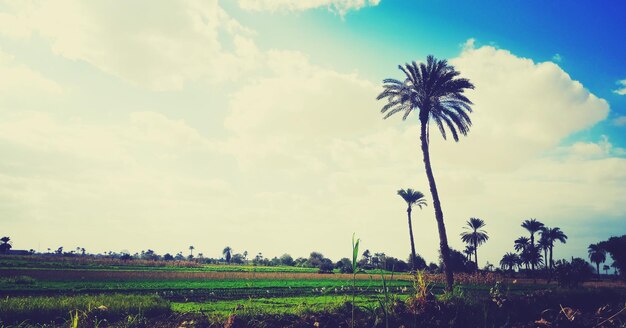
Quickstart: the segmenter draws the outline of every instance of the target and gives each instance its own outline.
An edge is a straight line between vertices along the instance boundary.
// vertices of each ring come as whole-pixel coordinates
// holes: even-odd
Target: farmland
[[[489,301],[495,281],[502,281],[510,298],[524,298],[526,294],[555,289],[555,285],[540,281],[536,284],[530,279],[511,279],[493,274],[471,275],[458,274],[457,280],[462,282],[452,296],[443,293],[443,276],[425,273],[421,275],[424,285],[420,286],[412,275],[386,272],[359,273],[354,277],[350,274],[318,274],[308,268],[211,265],[163,266],[133,264],[115,265],[101,261],[80,259],[56,261],[52,258],[16,258],[2,257],[0,261],[0,318],[4,325],[27,323],[52,323],[63,326],[70,320],[78,320],[84,325],[92,325],[96,322],[132,322],[134,326],[171,325],[186,318],[195,322],[205,321],[207,325],[219,325],[228,320],[250,320],[263,315],[266,321],[279,320],[323,320],[319,316],[325,313],[327,322],[347,319],[347,304],[356,304],[361,320],[385,316],[383,309],[390,309],[397,304],[410,304],[410,300],[425,288],[440,299],[470,295],[473,300]],[[618,300],[625,294],[596,294],[595,298],[605,300],[610,296]],[[569,294],[568,299],[585,298],[589,294]],[[618,290],[624,285],[617,284]]]

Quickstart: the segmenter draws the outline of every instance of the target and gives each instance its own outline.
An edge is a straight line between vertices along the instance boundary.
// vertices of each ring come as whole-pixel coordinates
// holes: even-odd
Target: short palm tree
[[[5,236],[1,238],[0,237],[0,242],[2,242],[0,245],[0,253],[8,253],[12,246],[10,242],[10,237]]]
[[[427,205],[426,201],[424,197],[423,193],[414,190],[409,188],[408,190],[401,189],[396,192],[407,204],[407,211],[409,231],[411,247],[412,265],[412,270],[415,271],[416,269],[416,254],[413,234],[412,227],[412,222],[411,217],[412,207],[415,205],[421,209],[422,207]]]
[[[544,224],[540,222],[535,219],[530,219],[524,221],[521,226],[527,230],[530,234],[530,244],[533,249],[535,245],[534,242],[534,234],[540,231],[544,226]],[[533,271],[535,270],[535,266],[533,263],[531,266]]]
[[[526,265],[527,269],[529,265],[533,268],[536,266],[540,265],[544,262],[543,261],[539,247],[528,245],[528,247],[521,252],[520,257],[521,261]]]
[[[474,247],[470,245],[466,245],[466,246],[463,252],[466,256],[466,258],[469,262],[471,259],[471,257],[474,253]]]
[[[486,231],[482,230],[486,225],[482,219],[476,218],[470,218],[466,223],[465,229],[467,230],[460,234],[462,241],[468,244],[473,246],[474,250],[474,256],[477,272],[479,267],[478,263],[477,254],[477,250],[478,246],[486,242],[489,238]]]
[[[548,258],[548,254],[550,247],[550,242],[547,237],[548,236],[542,232],[544,232],[542,229],[541,233],[540,238],[537,243],[537,247],[544,253],[544,258],[546,259]],[[544,263],[544,268],[547,269],[548,267],[548,262],[546,261],[545,265]]]
[[[228,246],[226,246],[223,250],[223,254],[227,263],[230,264],[231,259],[232,255],[232,248]]]
[[[514,241],[514,249],[519,252],[522,251],[527,248],[530,244],[530,240],[526,237],[522,237],[524,236],[520,237]]]
[[[548,244],[549,254],[549,261],[546,257],[546,267],[549,263],[549,268],[552,269],[554,263],[553,260],[553,252],[554,244],[557,240],[562,243],[566,243],[568,237],[561,231],[559,227],[551,228],[545,227],[540,230],[541,237],[540,241],[544,238]]]
[[[603,270],[605,271],[605,275],[608,275],[608,270],[611,268],[607,265],[603,265]]]
[[[600,274],[599,267],[600,263],[604,263],[606,260],[606,250],[598,244],[592,244],[588,246],[588,255],[591,262],[595,263],[597,267],[597,271],[598,275]]]
[[[503,270],[508,271],[512,271],[519,262],[520,260],[518,255],[514,253],[509,252],[504,255],[500,261],[500,265],[502,269]]]
[[[459,134],[466,135],[472,123],[468,114],[472,112],[471,106],[472,102],[463,94],[466,89],[473,89],[474,85],[469,80],[457,77],[461,74],[444,60],[437,60],[432,56],[428,56],[426,62],[419,65],[415,62],[398,67],[405,75],[404,80],[388,79],[383,80],[383,91],[378,95],[377,100],[386,99],[387,103],[381,109],[385,119],[396,113],[403,112],[403,121],[413,112],[417,111],[420,127],[420,136],[424,165],[430,188],[436,220],[438,225],[440,244],[440,250],[446,274],[447,289],[452,291],[453,281],[453,274],[450,265],[450,254],[444,221],[444,217],[436,184],[431,164],[429,149],[429,122],[435,122],[445,140],[446,127],[456,142],[459,138]]]

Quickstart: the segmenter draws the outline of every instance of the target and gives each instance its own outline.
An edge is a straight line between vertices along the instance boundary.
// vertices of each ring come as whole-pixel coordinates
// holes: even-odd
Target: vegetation
[[[459,133],[466,136],[472,123],[468,114],[472,112],[471,106],[472,102],[463,94],[466,89],[473,89],[474,85],[464,78],[458,78],[459,74],[446,60],[438,60],[432,56],[428,56],[426,62],[418,64],[414,62],[398,68],[407,76],[403,81],[392,79],[384,79],[383,92],[378,95],[377,100],[386,99],[387,103],[381,109],[385,119],[397,113],[403,112],[403,121],[414,111],[418,111],[418,115],[420,126],[420,137],[423,159],[432,197],[433,205],[438,226],[440,242],[440,251],[447,279],[447,290],[452,290],[454,280],[452,271],[449,265],[449,249],[444,221],[444,217],[438,192],[431,164],[429,148],[429,124],[432,120],[439,129],[444,139],[446,139],[446,129],[449,131],[455,141],[459,141]]]
[[[422,207],[427,205],[426,201],[422,192],[412,190],[410,188],[406,190],[402,189],[398,190],[397,194],[407,203],[407,211],[409,231],[411,247],[411,267],[414,272],[417,269],[416,264],[416,255],[412,225],[411,217],[412,207],[416,205],[421,209]]]
[[[486,225],[482,219],[476,218],[470,218],[467,222],[466,226],[464,227],[467,231],[461,233],[462,241],[470,245],[472,250],[474,251],[474,257],[477,271],[479,270],[477,252],[478,246],[486,242],[489,238],[485,230],[481,230]]]

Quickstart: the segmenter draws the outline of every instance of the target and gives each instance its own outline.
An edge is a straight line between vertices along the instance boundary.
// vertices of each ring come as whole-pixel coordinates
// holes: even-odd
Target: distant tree
[[[295,263],[291,255],[287,254],[283,254],[280,258],[280,262],[282,265],[289,266],[293,266]]]
[[[298,257],[294,262],[294,266],[301,267],[306,266],[307,259],[303,257]]]
[[[387,256],[385,260],[385,264],[384,269],[388,271],[399,272],[406,272],[410,270],[410,265],[406,262],[403,261],[396,258]],[[417,257],[419,262],[421,258],[419,254],[415,256]],[[409,254],[409,259],[411,258],[411,254]]]
[[[63,246],[61,246],[54,252],[58,255],[62,255],[63,253]]]
[[[564,260],[557,261],[555,268],[555,272],[557,280],[560,286],[572,288],[577,286],[581,283],[589,279],[593,274],[593,267],[589,263],[584,260],[580,258],[573,258],[571,262]]]
[[[371,262],[372,255],[368,249],[366,249],[362,254],[362,259],[365,260],[365,265],[369,265]]]
[[[307,262],[310,267],[315,267],[319,268],[324,258],[323,254],[314,251],[312,252],[311,252]]]
[[[352,273],[353,269],[351,260],[347,258],[342,258],[342,259],[338,261],[335,265],[335,268],[339,270],[341,274],[342,273]]]
[[[502,270],[509,271],[513,271],[520,261],[520,259],[518,255],[514,253],[509,252],[505,254],[504,255],[500,261],[500,266]]]
[[[608,270],[611,268],[607,265],[603,265],[603,270],[605,271],[605,275],[608,275]]]
[[[418,206],[421,210],[422,206],[427,206],[426,200],[424,198],[424,194],[419,191],[415,191],[410,188],[406,190],[402,189],[397,191],[397,194],[406,202],[407,206],[408,225],[409,229],[410,240],[412,259],[410,262],[413,264],[412,269],[414,272],[417,268],[413,265],[416,263],[415,258],[416,254],[415,247],[412,225],[411,214],[413,206]]]
[[[530,219],[524,221],[521,226],[527,230],[530,234],[530,245],[533,249],[535,247],[534,238],[535,233],[541,231],[544,226],[544,224],[535,219]],[[537,262],[532,260],[531,267],[534,272],[535,268],[535,264],[532,264]],[[532,252],[534,255],[534,250]]]
[[[613,260],[613,262],[611,266],[615,268],[617,273],[620,275],[621,279],[626,280],[626,235],[623,235],[619,237],[612,237],[605,241],[600,242],[599,245],[608,252]]]
[[[474,263],[467,260],[465,256],[460,252],[454,249],[450,248],[449,256],[449,262],[450,268],[447,268],[454,272],[468,272],[468,263]],[[441,262],[440,267],[444,267],[444,270],[446,270],[445,265],[443,262],[440,253],[440,260]],[[473,266],[469,268],[473,271]]]
[[[521,252],[520,257],[521,262],[526,265],[527,269],[529,266],[533,268],[542,264],[543,263],[543,259],[541,255],[540,249],[538,247],[529,245],[528,247]]]
[[[277,266],[281,265],[281,262],[279,258],[277,257],[273,257],[269,262],[269,266]]]
[[[332,273],[334,268],[334,264],[333,263],[330,259],[326,258],[323,258],[319,266],[319,273]]]
[[[237,253],[233,255],[231,259],[231,263],[240,264],[244,264],[244,258],[242,254],[238,253]]]
[[[550,227],[545,227],[540,230],[541,239],[545,239],[548,243],[549,255],[549,262],[547,258],[545,258],[546,262],[549,263],[549,268],[552,269],[553,265],[553,249],[557,240],[562,243],[566,243],[568,237],[561,231],[559,227],[549,228]]]
[[[428,265],[428,271],[432,273],[439,273],[440,271],[440,267],[436,264],[432,262]]]
[[[193,251],[195,248],[192,244],[190,247],[189,245],[190,255],[192,258],[193,256]]]
[[[588,246],[588,255],[591,262],[596,264],[597,271],[596,271],[599,276],[600,274],[600,264],[605,262],[606,260],[606,250],[599,244],[592,244]]]
[[[0,248],[0,253],[8,253],[9,251],[12,247],[10,240],[11,240],[10,237],[6,236],[5,236],[1,238],[0,239],[0,243],[1,241]]]
[[[426,262],[423,257],[422,258],[420,254],[415,254],[415,262],[412,261],[412,254],[409,254],[408,259],[408,264],[412,271],[413,270],[422,270],[426,268]]]
[[[173,256],[169,253],[167,253],[163,255],[163,260],[168,261],[172,261],[174,260],[174,256]]]
[[[247,262],[248,252],[246,249],[243,253],[243,257],[245,262]]]
[[[444,221],[444,217],[431,164],[429,147],[430,143],[429,122],[438,127],[444,139],[446,139],[446,129],[449,131],[455,141],[459,141],[459,134],[466,135],[471,125],[471,120],[468,114],[472,112],[471,106],[472,102],[463,94],[466,89],[473,89],[474,85],[467,79],[457,77],[461,74],[445,60],[438,60],[433,56],[429,55],[425,63],[418,64],[415,62],[399,67],[405,75],[405,80],[384,79],[383,92],[378,95],[377,100],[386,99],[386,103],[380,111],[385,114],[384,119],[402,111],[404,120],[413,112],[417,112],[420,124],[420,139],[424,165],[431,192],[434,210],[439,232],[441,258],[445,265],[446,283],[447,290],[451,291],[453,286],[453,273],[450,263],[450,254]]]
[[[479,271],[477,255],[477,250],[478,246],[486,242],[489,238],[486,231],[482,230],[486,225],[482,219],[478,218],[470,218],[466,223],[465,229],[467,230],[460,234],[462,241],[474,247],[474,257],[476,265],[476,271]]]
[[[225,259],[228,264],[230,264],[232,255],[232,248],[228,246],[227,246],[223,249],[222,254],[223,254]]]
[[[464,248],[463,252],[466,256],[467,260],[470,260],[472,255],[474,254],[474,247],[470,245],[466,245],[465,250]]]

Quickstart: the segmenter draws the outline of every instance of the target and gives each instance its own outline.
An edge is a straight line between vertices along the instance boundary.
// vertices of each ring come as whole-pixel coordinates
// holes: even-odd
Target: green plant
[[[360,239],[355,239],[355,235],[353,232],[352,241],[352,270],[353,268],[352,275],[352,288],[351,293],[352,291],[351,318],[351,327],[354,327],[355,320],[354,319],[355,302],[356,294],[356,282],[357,266],[357,262],[359,250]]]

